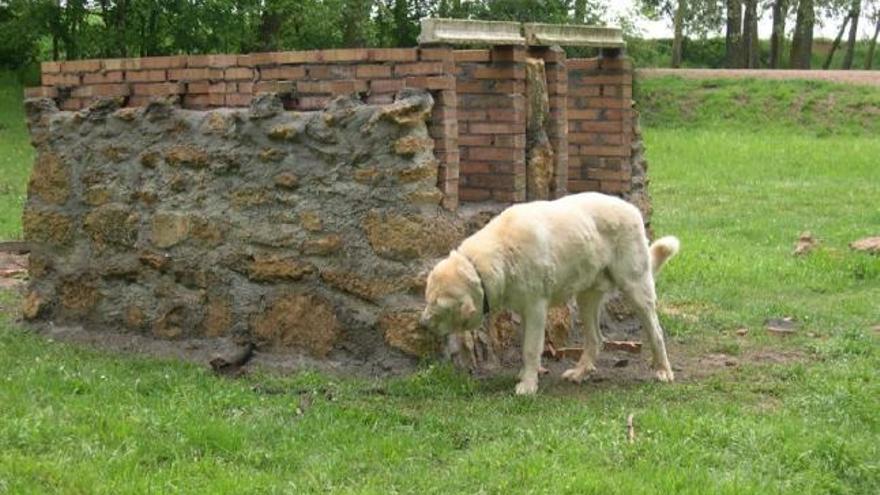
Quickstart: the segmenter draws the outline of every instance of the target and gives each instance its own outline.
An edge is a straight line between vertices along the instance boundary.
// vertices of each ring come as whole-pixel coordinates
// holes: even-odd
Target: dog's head
[[[437,264],[430,273],[427,280],[425,297],[427,304],[420,318],[421,326],[439,335],[444,336],[454,332],[473,330],[482,324],[482,312],[483,290],[479,275],[470,261],[457,251],[452,251],[448,257]]]

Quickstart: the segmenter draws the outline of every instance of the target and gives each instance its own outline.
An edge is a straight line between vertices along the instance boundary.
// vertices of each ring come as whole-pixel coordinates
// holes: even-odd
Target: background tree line
[[[426,16],[521,21],[622,24],[631,35],[637,35],[638,22],[631,18],[607,19],[606,2],[599,0],[0,0],[0,67],[22,67],[43,60],[167,55],[181,53],[220,53],[372,46],[414,46],[417,42],[419,19]],[[813,33],[817,21],[827,18],[840,23],[839,33],[821,65],[828,67],[836,50],[844,50],[843,68],[852,68],[857,44],[858,23],[863,11],[875,25],[873,38],[860,42],[868,53],[859,55],[870,69],[880,28],[880,0],[638,0],[640,12],[652,18],[666,18],[675,30],[668,50],[663,41],[647,42],[634,38],[629,47],[637,61],[640,48],[648,57],[668,51],[668,65],[676,67],[688,62],[691,53],[718,50],[717,34],[724,33],[723,65],[727,67],[782,67],[805,68],[815,64]],[[757,38],[757,21],[764,15],[772,16],[774,30],[766,48]]]

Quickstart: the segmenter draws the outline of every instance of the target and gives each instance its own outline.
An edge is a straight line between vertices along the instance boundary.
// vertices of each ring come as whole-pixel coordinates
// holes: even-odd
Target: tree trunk
[[[874,55],[878,37],[880,34],[880,18],[879,16],[876,22],[875,32],[869,46],[867,57],[865,63],[865,69],[868,70],[872,69]]]
[[[772,22],[773,28],[770,41],[769,67],[773,69],[779,68],[785,37],[785,23],[788,4],[788,0],[777,0],[773,3],[772,10]]]
[[[725,60],[727,68],[735,68],[739,66],[741,61],[741,56],[740,54],[742,38],[742,0],[726,0],[727,12],[726,35],[725,39],[726,45],[726,55]]]
[[[684,14],[686,7],[686,0],[678,0],[678,2],[674,17],[674,35],[672,49],[672,55],[671,66],[674,68],[679,68],[682,60],[682,46]]]
[[[800,0],[798,3],[796,23],[790,54],[790,67],[794,69],[810,69],[813,38],[813,29],[815,21],[815,13],[813,0]]]
[[[825,62],[823,64],[823,70],[829,70],[834,55],[836,51],[840,44],[843,35],[850,20],[850,14],[847,14],[847,17],[845,17],[841,26],[831,46],[826,58]]]
[[[851,18],[851,22],[848,40],[843,63],[843,69],[850,70],[852,66],[857,34],[858,22],[861,13],[860,8],[861,4],[861,0],[852,0]]]
[[[745,0],[745,12],[743,24],[743,31],[741,51],[742,59],[742,67],[751,68],[755,68],[758,66],[759,48],[757,28],[757,0]]]

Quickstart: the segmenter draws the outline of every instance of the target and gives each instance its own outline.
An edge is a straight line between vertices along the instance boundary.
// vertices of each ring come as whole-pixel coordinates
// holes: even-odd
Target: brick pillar
[[[456,52],[456,89],[459,101],[459,146],[461,154],[459,195],[462,201],[488,201],[511,202],[525,201],[526,195],[525,136],[525,66],[526,48],[521,46],[504,46],[485,50],[464,50]]]
[[[459,167],[460,159],[459,148],[458,99],[453,76],[455,69],[454,53],[452,47],[419,48],[419,61],[442,62],[442,70],[451,80],[451,88],[442,90],[432,90],[431,93],[435,101],[434,109],[428,125],[429,134],[434,140],[434,153],[439,163],[438,174],[438,187],[444,194],[443,206],[450,210],[454,210],[458,207],[459,199]]]
[[[531,47],[528,56],[544,59],[549,99],[550,119],[547,131],[554,153],[554,174],[551,186],[551,196],[555,198],[567,195],[568,167],[568,125],[567,106],[568,80],[565,51],[558,47]]]
[[[568,141],[569,159],[568,192],[599,191],[610,194],[623,195],[631,189],[631,148],[633,121],[632,98],[632,62],[624,56],[614,56],[615,52],[608,52],[599,58],[585,59],[570,59],[566,62],[568,69],[568,120],[569,128]]]

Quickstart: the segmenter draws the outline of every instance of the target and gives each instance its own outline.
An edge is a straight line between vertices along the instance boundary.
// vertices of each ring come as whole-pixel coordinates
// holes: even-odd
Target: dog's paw
[[[655,376],[658,381],[666,383],[670,383],[674,381],[674,375],[672,369],[661,369],[655,371]]]
[[[517,395],[532,395],[536,393],[538,388],[538,384],[537,380],[532,380],[524,379],[517,384],[515,391]]]
[[[588,367],[582,368],[578,367],[574,367],[569,369],[562,373],[561,377],[565,380],[578,384],[582,382],[585,376],[590,372],[596,369],[593,367]]]

